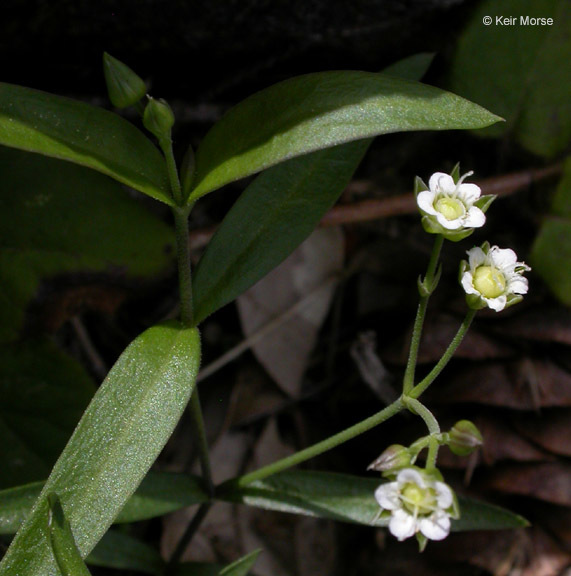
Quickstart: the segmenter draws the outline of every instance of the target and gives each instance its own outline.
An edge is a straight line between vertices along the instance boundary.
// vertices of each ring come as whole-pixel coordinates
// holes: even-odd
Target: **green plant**
[[[415,534],[422,549],[428,540],[444,538],[450,530],[525,526],[524,519],[486,504],[460,500],[459,505],[435,466],[439,447],[445,443],[464,453],[477,446],[479,434],[468,422],[445,433],[419,398],[452,357],[476,313],[472,307],[442,359],[422,381],[415,382],[416,359],[427,303],[439,280],[439,255],[444,239],[459,241],[483,223],[492,198],[480,197],[476,185],[463,183],[457,169],[450,175],[435,173],[427,186],[418,178],[415,186],[426,230],[437,238],[426,275],[419,283],[420,302],[401,396],[387,408],[328,439],[266,467],[213,486],[196,379],[201,357],[199,325],[206,317],[233,300],[273,268],[306,238],[344,189],[374,136],[398,131],[482,128],[501,119],[468,100],[415,81],[430,61],[425,55],[400,63],[383,74],[356,72],[329,72],[296,77],[261,91],[239,104],[211,129],[195,152],[189,148],[180,169],[176,165],[171,138],[174,116],[167,102],[146,96],[143,82],[125,65],[105,54],[104,61],[110,99],[116,107],[135,106],[158,145],[120,116],[82,103],[20,87],[0,83],[0,145],[65,161],[70,165],[3,149],[6,176],[14,190],[24,185],[24,193],[7,200],[25,212],[32,226],[51,226],[43,206],[62,219],[64,211],[54,200],[71,179],[85,192],[104,190],[105,219],[111,219],[120,182],[170,207],[174,222],[174,234],[155,222],[147,224],[155,236],[135,270],[148,275],[165,266],[163,245],[175,242],[179,278],[180,318],[150,327],[128,346],[98,389],[45,483],[27,484],[1,492],[3,534],[19,530],[0,565],[0,575],[78,574],[87,571],[83,561],[115,566],[106,554],[114,542],[140,561],[128,567],[157,573],[201,573],[196,566],[178,566],[179,556],[213,503],[220,500],[388,527],[401,539]],[[373,428],[405,409],[425,420],[429,434],[400,451],[396,464],[385,452],[373,466],[391,481],[381,489],[375,479],[334,474],[295,471],[291,468]],[[81,268],[83,261],[59,252],[69,238],[54,239],[47,256],[37,254],[29,230],[15,227],[8,232],[17,257],[6,264],[2,297],[6,303],[1,337],[8,349],[23,329],[25,307],[38,285],[38,277],[30,269],[50,272]],[[467,291],[469,306],[501,309],[526,291],[523,264],[485,259],[488,254],[507,253],[485,245],[463,270],[462,284]],[[171,560],[165,564],[153,550],[108,528],[114,523],[152,517],[192,504],[202,505]],[[205,195],[261,170],[227,215],[191,275],[188,220],[193,206]],[[173,431],[188,403],[200,449],[202,478],[147,473]],[[84,258],[93,266],[108,266],[104,245],[109,237],[86,237],[77,213],[70,229],[73,239],[93,248]],[[45,175],[50,194],[29,196],[29,185],[12,166],[30,162]],[[226,567],[212,567],[211,574],[246,575],[257,558],[255,552]],[[426,468],[414,466],[419,453],[428,449]],[[112,249],[117,250],[118,229],[111,227]],[[139,226],[144,217],[133,208],[132,217]],[[127,254],[114,254],[120,263],[129,259]],[[56,354],[46,343],[41,353]]]

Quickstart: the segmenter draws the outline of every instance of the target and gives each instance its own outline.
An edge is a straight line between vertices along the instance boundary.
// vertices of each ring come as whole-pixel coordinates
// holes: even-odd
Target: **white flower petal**
[[[403,510],[397,510],[393,512],[390,522],[389,520],[389,531],[400,541],[404,540],[414,535],[417,530],[417,523],[412,515]]]
[[[421,191],[417,196],[417,204],[421,210],[429,214],[434,215],[437,213],[433,206],[434,201],[435,197],[435,193],[431,190]]]
[[[426,488],[426,484],[425,479],[421,473],[417,470],[413,468],[407,468],[400,471],[397,476],[397,482],[399,486],[409,483],[413,483],[417,485],[422,488]]]
[[[461,184],[458,188],[458,196],[467,204],[471,205],[480,197],[481,193],[481,189],[476,185],[471,183]]]
[[[437,184],[437,188],[444,194],[449,195],[453,195],[456,191],[456,184],[451,176],[447,174],[442,174],[438,179]]]
[[[442,482],[437,481],[433,484],[436,491],[437,499],[437,503],[439,508],[445,510],[449,508],[453,503],[453,495],[451,490],[448,485]]]
[[[475,247],[467,251],[467,253],[469,260],[469,265],[472,272],[479,266],[485,263],[486,259],[486,255],[483,250],[479,247]]]
[[[509,249],[501,249],[495,246],[490,249],[489,255],[494,265],[498,268],[502,270],[510,267],[515,265],[517,261],[517,255],[513,250]]]
[[[486,220],[485,214],[478,208],[473,205],[468,211],[464,222],[464,226],[472,228],[476,228],[480,227],[484,225]]]
[[[505,307],[507,300],[505,293],[496,298],[482,298],[487,303],[488,307],[497,312],[502,311]]]
[[[442,178],[448,179],[452,182],[453,190],[455,186],[453,180],[450,175],[440,172],[436,172],[430,177],[429,182],[429,190],[436,192],[440,191],[440,182]]]
[[[381,508],[392,511],[400,508],[401,504],[399,499],[400,493],[397,482],[389,482],[391,483],[384,484],[378,487],[375,492],[375,498]]]
[[[525,278],[518,275],[509,279],[508,286],[508,292],[512,293],[521,294],[527,294],[528,290],[528,280]]]
[[[467,271],[462,275],[461,284],[465,292],[469,294],[481,294],[473,287],[473,274],[469,271]]]
[[[434,540],[442,540],[448,536],[450,529],[450,519],[448,515],[440,509],[431,514],[429,517],[420,519],[418,523],[421,533],[429,539]]]

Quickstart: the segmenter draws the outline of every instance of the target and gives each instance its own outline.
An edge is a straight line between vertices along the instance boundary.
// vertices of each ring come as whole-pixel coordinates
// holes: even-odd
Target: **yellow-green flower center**
[[[466,211],[463,203],[459,200],[455,198],[445,197],[440,197],[434,205],[435,210],[441,213],[446,219],[450,221],[459,218],[464,215]]]
[[[488,266],[484,265],[477,268],[474,273],[473,278],[473,286],[483,296],[487,298],[495,298],[503,294],[506,288],[506,279],[502,272],[493,266]]]
[[[423,488],[414,483],[407,483],[401,491],[401,499],[405,508],[413,514],[419,514],[423,515],[432,513],[436,506],[437,502],[434,490],[427,488]]]

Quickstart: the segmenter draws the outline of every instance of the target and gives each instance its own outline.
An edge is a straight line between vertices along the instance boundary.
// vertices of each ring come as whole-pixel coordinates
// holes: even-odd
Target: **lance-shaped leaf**
[[[226,490],[219,493],[218,497],[228,501],[237,502],[265,509],[320,517],[368,525],[387,526],[389,517],[378,517],[379,506],[374,497],[375,490],[381,482],[375,479],[334,473],[302,471],[288,471],[242,487],[235,484],[228,484]],[[507,529],[527,526],[527,521],[521,517],[499,507],[469,499],[459,497],[461,518],[452,522],[452,531]]]
[[[0,83],[0,144],[61,159],[92,168],[152,197],[168,204],[172,204],[165,161],[159,151],[143,133],[118,115],[97,107],[70,99],[23,87]]]
[[[130,523],[160,516],[190,506],[207,502],[209,498],[199,477],[163,472],[157,472],[151,471],[143,480],[135,492],[129,499],[114,521],[116,523]],[[28,484],[0,491],[0,534],[14,535],[30,512],[44,485],[43,481]]]
[[[80,553],[84,558],[104,534],[139,484],[171,435],[190,397],[199,366],[200,340],[196,329],[186,328],[174,321],[149,329],[136,339],[123,353],[94,397],[47,481],[40,497],[16,536],[0,565],[0,575],[52,576],[58,573],[47,535],[47,494],[57,493],[65,510]]]
[[[372,140],[365,139],[309,154],[284,162],[265,171],[244,191],[225,218],[200,261],[194,277],[195,316],[198,322],[237,297],[283,261],[313,230],[323,215],[336,201],[350,180]],[[431,62],[431,55],[419,54],[399,62],[385,70],[393,75],[411,79],[420,79]]]
[[[289,161],[264,172],[244,191],[225,218],[200,261],[194,276],[195,319],[198,323],[224,305],[230,302],[264,276],[288,256],[313,230],[323,215],[335,202],[347,184],[371,141],[366,140],[314,153]]]
[[[252,174],[294,157],[337,145],[386,133],[403,131],[481,128],[497,122],[500,118],[477,105],[452,94],[427,85],[379,74],[354,71],[337,71],[309,74],[281,82],[251,96],[234,107],[209,131],[196,153],[196,175],[193,181],[194,190],[184,190],[191,202],[203,195],[228,183]]]

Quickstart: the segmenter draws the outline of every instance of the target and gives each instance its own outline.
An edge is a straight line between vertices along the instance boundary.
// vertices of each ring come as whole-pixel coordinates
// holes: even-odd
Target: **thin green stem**
[[[428,289],[427,295],[421,295],[414,324],[408,360],[403,382],[403,394],[408,395],[414,385],[415,372],[423,325],[429,298],[432,291],[439,257],[444,239],[443,235],[437,235],[433,247],[426,275],[423,283]]]
[[[192,283],[190,256],[189,234],[188,217],[192,206],[172,208],[175,224],[178,269],[180,300],[180,315],[182,323],[189,326],[193,325],[193,306]]]
[[[430,410],[419,401],[410,397],[405,397],[403,398],[405,406],[410,409],[409,410],[422,418],[428,429],[429,435],[422,444],[423,448],[427,443],[428,447],[428,452],[426,462],[426,469],[431,469],[435,468],[438,451],[440,443],[439,441],[441,436],[439,423],[438,422]]]
[[[404,397],[403,400],[404,405],[411,411],[421,417],[427,426],[430,435],[435,435],[440,434],[440,427],[437,420],[429,409],[419,401],[410,397]]]
[[[178,565],[183,554],[188,547],[192,539],[211,507],[212,503],[206,503],[201,505],[180,539],[165,568],[165,574],[169,575],[175,572],[177,565]]]
[[[193,428],[193,436],[197,442],[197,446],[203,479],[206,484],[206,488],[210,497],[214,496],[214,485],[212,479],[212,475],[207,438],[206,436],[202,410],[198,391],[198,387],[195,387],[190,400],[189,407],[191,414],[191,421]]]
[[[428,450],[425,468],[428,470],[432,470],[436,468],[437,456],[440,445],[438,439],[434,436],[431,435],[429,439]]]
[[[432,383],[448,363],[461,343],[471,324],[476,314],[476,310],[470,310],[461,325],[446,351],[438,362],[426,377],[409,392],[408,396],[411,398],[418,398]]]
[[[358,436],[384,422],[402,410],[404,406],[402,399],[400,398],[379,412],[353,426],[348,428],[343,431],[294,454],[250,473],[230,480],[223,484],[223,489],[227,487],[230,488],[237,485],[244,486],[266,478],[302,463],[340,445]]]
[[[174,156],[172,141],[170,137],[161,139],[159,143],[164,155],[166,162],[169,181],[173,198],[178,206],[183,206],[184,204],[183,194],[180,182],[179,174]]]

